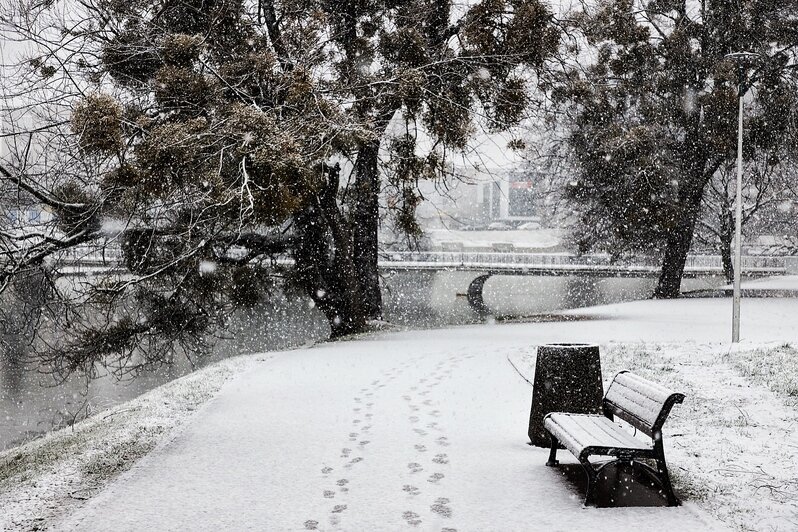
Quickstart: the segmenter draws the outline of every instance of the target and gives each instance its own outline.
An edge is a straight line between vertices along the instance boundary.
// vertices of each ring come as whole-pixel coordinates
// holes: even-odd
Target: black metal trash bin
[[[548,448],[551,444],[549,436],[543,425],[543,419],[546,414],[554,411],[592,414],[601,413],[602,408],[603,390],[599,349],[597,345],[577,343],[559,343],[539,346],[537,356],[528,433],[531,445]]]

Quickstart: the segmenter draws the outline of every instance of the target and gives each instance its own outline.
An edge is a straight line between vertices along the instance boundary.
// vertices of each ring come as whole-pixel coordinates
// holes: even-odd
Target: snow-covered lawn
[[[686,394],[688,400],[676,407],[666,426],[666,447],[675,486],[684,497],[699,503],[732,527],[750,531],[793,530],[798,528],[798,413],[798,350],[788,345],[751,346],[730,350],[728,346],[702,343],[610,343],[602,346],[603,375],[608,379],[620,369],[629,369]],[[510,355],[523,373],[534,375],[534,356],[524,353]]]
[[[730,349],[730,300],[720,299],[638,302],[569,311],[571,321],[462,327],[435,331],[387,333],[299,350],[230,360],[175,382],[67,430],[0,455],[0,527],[28,530],[37,524],[70,530],[219,529],[295,530],[639,530],[706,530],[717,526],[711,513],[731,528],[751,530],[793,530],[798,526],[796,408],[798,352],[786,342],[798,342],[798,298],[743,300],[742,344]],[[592,341],[601,344],[605,379],[624,366],[688,394],[685,402],[675,408],[665,428],[666,455],[684,505],[679,508],[582,509],[582,488],[545,464],[547,451],[525,445],[531,389],[507,358],[531,381],[536,345],[559,341]],[[567,453],[560,452],[562,463],[576,463]],[[203,408],[197,407],[219,390]]]
[[[741,283],[741,288],[746,289],[780,290],[798,291],[798,275],[785,275],[779,276],[768,277],[746,281]],[[728,284],[724,288],[732,288],[732,284]]]

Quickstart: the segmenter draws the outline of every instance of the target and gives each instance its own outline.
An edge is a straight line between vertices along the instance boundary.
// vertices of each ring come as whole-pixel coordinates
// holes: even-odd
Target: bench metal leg
[[[579,459],[587,476],[588,482],[587,489],[585,497],[584,506],[588,506],[593,505],[595,493],[594,493],[598,478],[598,475],[592,464],[588,461],[587,457],[582,458],[580,457]]]
[[[669,506],[678,506],[680,503],[674,492],[670,479],[665,459],[664,450],[660,432],[654,436],[654,442],[655,460],[657,468],[657,473]]]
[[[657,467],[662,486],[666,496],[669,506],[678,506],[680,503],[674,492],[669,476],[669,475],[665,461],[664,456],[657,459]]]
[[[559,446],[559,442],[556,437],[550,434],[551,446],[549,458],[545,465],[552,467],[556,466],[560,463],[556,458],[556,454]]]

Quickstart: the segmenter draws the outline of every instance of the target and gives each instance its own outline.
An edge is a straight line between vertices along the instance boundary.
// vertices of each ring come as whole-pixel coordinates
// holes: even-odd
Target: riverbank
[[[107,484],[159,445],[163,445],[176,435],[187,420],[211,398],[232,377],[239,374],[255,361],[264,360],[267,354],[228,359],[163,385],[128,402],[116,405],[70,427],[53,432],[31,442],[0,453],[0,530],[40,530],[47,529],[101,491]]]
[[[641,519],[654,524],[652,530],[714,526],[702,507],[731,528],[745,530],[792,530],[797,520],[798,441],[791,428],[798,424],[795,403],[798,392],[797,299],[744,300],[741,345],[730,349],[730,300],[687,299],[676,301],[645,301],[577,310],[579,321],[469,326],[434,331],[385,333],[286,352],[230,359],[169,384],[75,426],[0,455],[0,502],[4,509],[1,526],[8,530],[177,528],[354,529],[522,529],[533,521],[551,529],[636,529]],[[530,381],[536,345],[556,341],[600,342],[605,380],[625,366],[688,393],[666,424],[666,453],[685,507],[582,511],[580,486],[545,467],[546,451],[525,446],[530,388],[508,362],[508,356]]]

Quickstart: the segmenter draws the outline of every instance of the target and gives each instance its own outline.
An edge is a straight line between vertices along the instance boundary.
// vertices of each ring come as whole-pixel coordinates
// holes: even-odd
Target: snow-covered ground
[[[746,289],[779,290],[783,290],[796,291],[798,294],[798,275],[785,275],[779,276],[768,277],[747,281],[741,283],[741,288]],[[723,287],[725,288],[732,288],[733,285],[730,284]]]
[[[435,331],[387,333],[305,349],[231,360],[170,384],[65,431],[0,455],[2,526],[27,530],[37,523],[66,530],[217,529],[297,530],[639,530],[705,530],[724,526],[748,530],[795,530],[798,522],[797,494],[798,438],[794,434],[798,388],[798,352],[786,342],[798,342],[798,298],[743,300],[742,344],[729,348],[731,303],[727,298],[638,302],[570,311],[570,321],[462,327]],[[547,451],[525,445],[531,390],[523,375],[531,382],[536,345],[558,341],[600,342],[605,379],[624,366],[687,393],[687,401],[675,408],[665,429],[666,452],[684,507],[583,509],[581,475],[566,451],[560,453],[566,475],[545,466]],[[221,386],[221,391],[193,414],[189,413]]]
[[[203,370],[171,382],[137,398],[104,411],[71,427],[54,432],[32,442],[0,453],[0,530],[42,530],[48,528],[96,494],[110,481],[129,468],[140,458],[176,434],[175,429],[191,418],[195,411],[218,392],[221,386],[228,378],[239,374],[251,358],[262,359],[267,355],[229,359]]]

